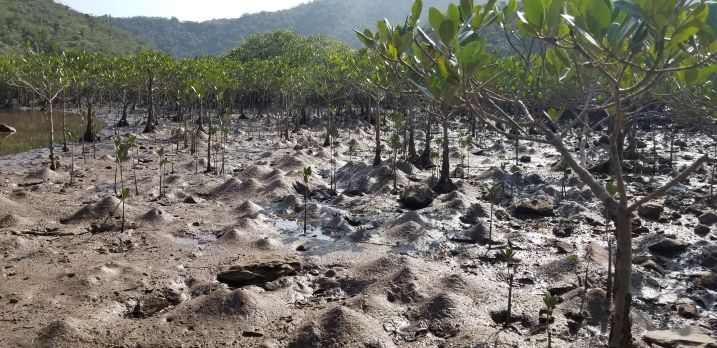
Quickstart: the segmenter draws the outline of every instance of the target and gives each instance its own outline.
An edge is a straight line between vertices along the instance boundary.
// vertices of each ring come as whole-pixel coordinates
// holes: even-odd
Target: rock
[[[556,237],[565,238],[569,237],[573,234],[575,230],[575,226],[569,223],[561,222],[561,223],[553,227],[553,233]]]
[[[700,236],[705,236],[711,232],[711,231],[710,227],[701,224],[694,228],[695,235],[696,234]]]
[[[525,163],[530,163],[532,160],[531,156],[525,155],[524,155],[519,158],[520,162]]]
[[[698,284],[702,287],[713,291],[717,291],[717,273],[711,272],[705,272],[698,275]]]
[[[665,256],[675,256],[680,254],[687,250],[689,243],[667,238],[664,238],[652,244],[647,248],[654,254]]]
[[[266,287],[268,283],[272,282],[282,277],[295,275],[301,269],[301,265],[298,261],[289,259],[281,259],[258,261],[249,264],[233,266],[229,270],[222,272],[217,275],[217,281],[233,287],[239,288],[251,285]]]
[[[648,203],[641,206],[638,210],[639,215],[643,217],[655,220],[658,219],[664,210],[664,204],[656,203]]]
[[[432,190],[427,187],[411,186],[405,189],[401,194],[399,201],[403,204],[405,208],[413,210],[419,210],[428,207],[433,202],[434,198],[434,194]]]
[[[514,212],[516,215],[529,216],[555,216],[554,205],[552,198],[542,193],[539,193],[531,197],[522,198],[518,200],[514,207]]]
[[[685,318],[689,319],[693,319],[698,317],[699,315],[696,304],[694,303],[683,303],[685,304],[680,304],[677,306],[677,310],[678,314]]]
[[[701,224],[706,225],[711,225],[717,223],[717,215],[713,212],[708,212],[703,214],[698,218],[698,219]]]
[[[189,204],[199,204],[205,201],[204,199],[197,197],[193,196],[189,196],[185,198],[183,202]]]
[[[644,341],[649,344],[654,344],[661,347],[713,347],[717,346],[717,342],[701,329],[694,327],[689,328],[678,329],[659,331],[648,331],[643,337]]]
[[[16,129],[5,124],[1,123],[0,124],[0,133],[15,133],[16,131]]]

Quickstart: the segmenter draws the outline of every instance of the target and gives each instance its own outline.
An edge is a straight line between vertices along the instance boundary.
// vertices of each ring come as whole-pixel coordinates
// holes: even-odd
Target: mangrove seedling
[[[124,232],[125,228],[125,206],[127,201],[129,197],[129,188],[123,188],[119,191],[118,195],[122,206],[122,217],[121,228],[121,232]]]
[[[70,186],[72,186],[74,182],[74,144],[73,144],[69,146],[69,149],[71,158],[70,177]],[[70,139],[74,138],[72,132],[68,130],[68,131],[65,132],[65,137]]]
[[[137,135],[133,133],[130,133],[127,135],[128,139],[128,146],[131,148],[135,148],[137,164],[139,164],[139,146],[137,146]],[[134,179],[135,192],[138,197],[139,195],[137,174],[135,165],[132,166]]]
[[[167,163],[167,159],[164,147],[160,147],[157,152],[157,154],[159,165],[159,194],[158,198],[162,198],[163,196],[163,185],[164,167]]]
[[[515,275],[517,271],[518,266],[514,259],[515,255],[515,251],[509,248],[499,249],[499,254],[501,259],[506,263],[506,269],[508,277],[509,292],[508,293],[508,299],[504,328],[508,327],[510,323],[512,310],[512,293],[514,282]]]
[[[327,129],[330,143],[330,174],[330,189],[334,192],[336,189],[335,177],[336,168],[335,149],[336,139],[339,135],[338,130],[335,126],[332,125]]]
[[[311,167],[305,167],[303,170],[303,178],[305,186],[304,195],[304,234],[308,233],[307,232],[307,223],[308,201],[309,183],[309,179],[312,174],[312,170]]]
[[[552,339],[551,324],[553,320],[553,313],[559,299],[558,296],[552,295],[547,295],[542,299],[545,305],[547,310],[547,326],[548,344],[548,348],[552,348]]]

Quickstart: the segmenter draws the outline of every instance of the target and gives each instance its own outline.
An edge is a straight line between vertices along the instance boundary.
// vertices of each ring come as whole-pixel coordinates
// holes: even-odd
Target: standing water
[[[0,123],[5,124],[16,129],[16,133],[0,133],[0,156],[15,154],[38,148],[49,147],[50,139],[50,122],[48,113],[37,111],[28,111],[0,110]],[[78,139],[84,134],[85,126],[84,118],[80,114],[66,113],[65,115],[66,129],[72,133],[74,140]],[[63,142],[62,127],[62,113],[56,110],[53,114],[55,137],[55,146],[61,146]],[[97,124],[98,120],[94,120],[98,131],[101,126]],[[70,138],[67,142],[71,142]]]

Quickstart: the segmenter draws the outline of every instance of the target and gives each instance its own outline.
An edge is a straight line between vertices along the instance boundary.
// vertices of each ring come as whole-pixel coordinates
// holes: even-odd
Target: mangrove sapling
[[[139,148],[137,145],[137,138],[136,134],[132,133],[127,134],[128,140],[128,146],[131,148],[135,148],[136,152],[137,161],[136,165],[133,160],[133,165],[132,165],[134,181],[135,191],[136,195],[139,196],[138,185],[138,180],[137,176],[136,167],[139,163]]]
[[[336,190],[335,174],[336,170],[336,166],[335,149],[336,139],[339,135],[338,130],[333,124],[328,126],[327,133],[329,139],[330,159],[330,189],[335,192]]]
[[[159,165],[159,194],[158,198],[162,198],[164,193],[163,191],[163,187],[164,167],[167,163],[167,159],[164,147],[163,146],[158,149],[157,154]]]
[[[470,148],[472,144],[473,138],[469,135],[465,135],[460,138],[459,144],[461,148],[461,161],[462,161],[461,165],[463,166],[463,162],[467,157],[467,163],[465,167],[464,176],[466,177],[470,177]]]
[[[553,315],[554,311],[560,297],[553,295],[547,295],[542,299],[546,307],[547,319],[547,330],[546,328],[548,339],[548,348],[552,348],[552,338],[551,325],[553,321]]]
[[[125,227],[125,206],[127,201],[129,197],[129,188],[122,188],[119,192],[118,197],[119,195],[120,202],[122,206],[122,217],[121,228],[121,232],[124,233]]]
[[[390,116],[394,124],[394,131],[391,137],[390,142],[390,146],[392,150],[392,163],[393,185],[394,190],[398,189],[397,188],[397,174],[396,167],[398,151],[400,150],[402,145],[401,138],[399,133],[400,129],[403,125],[403,115],[399,112],[395,112]]]
[[[219,171],[218,158],[219,151],[221,147],[221,144],[215,142],[212,147],[214,151],[214,175],[219,175]]]
[[[71,159],[70,176],[70,186],[72,186],[74,182],[74,143],[69,146],[70,155]],[[68,131],[65,132],[65,137],[68,138],[72,139],[74,137],[73,136],[72,132],[68,130]]]
[[[515,259],[515,251],[509,248],[499,249],[499,254],[501,259],[506,263],[506,268],[508,279],[508,284],[509,288],[508,295],[508,299],[504,328],[506,328],[510,325],[512,309],[512,294],[514,282],[514,278],[517,271],[518,266]]]
[[[562,193],[562,197],[565,198],[566,196],[566,184],[572,171],[569,165],[566,161],[563,160],[560,165],[560,169],[563,174],[561,181]]]
[[[312,175],[312,171],[311,167],[305,167],[303,170],[303,178],[305,186],[304,193],[304,235],[308,234],[307,233],[307,226],[308,204],[309,182],[310,175],[311,176]]]

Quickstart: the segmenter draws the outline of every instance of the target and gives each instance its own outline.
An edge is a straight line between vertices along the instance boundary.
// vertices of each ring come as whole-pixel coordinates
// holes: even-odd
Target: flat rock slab
[[[231,267],[229,270],[222,272],[217,275],[217,281],[228,285],[231,287],[240,288],[252,285],[267,288],[267,284],[285,276],[291,276],[296,275],[301,268],[301,263],[295,259],[280,257],[273,259],[253,260],[249,262]]]
[[[717,348],[717,342],[701,329],[693,327],[691,328],[678,329],[659,331],[648,331],[643,337],[643,339],[646,343],[668,348],[696,347],[709,348]]]

